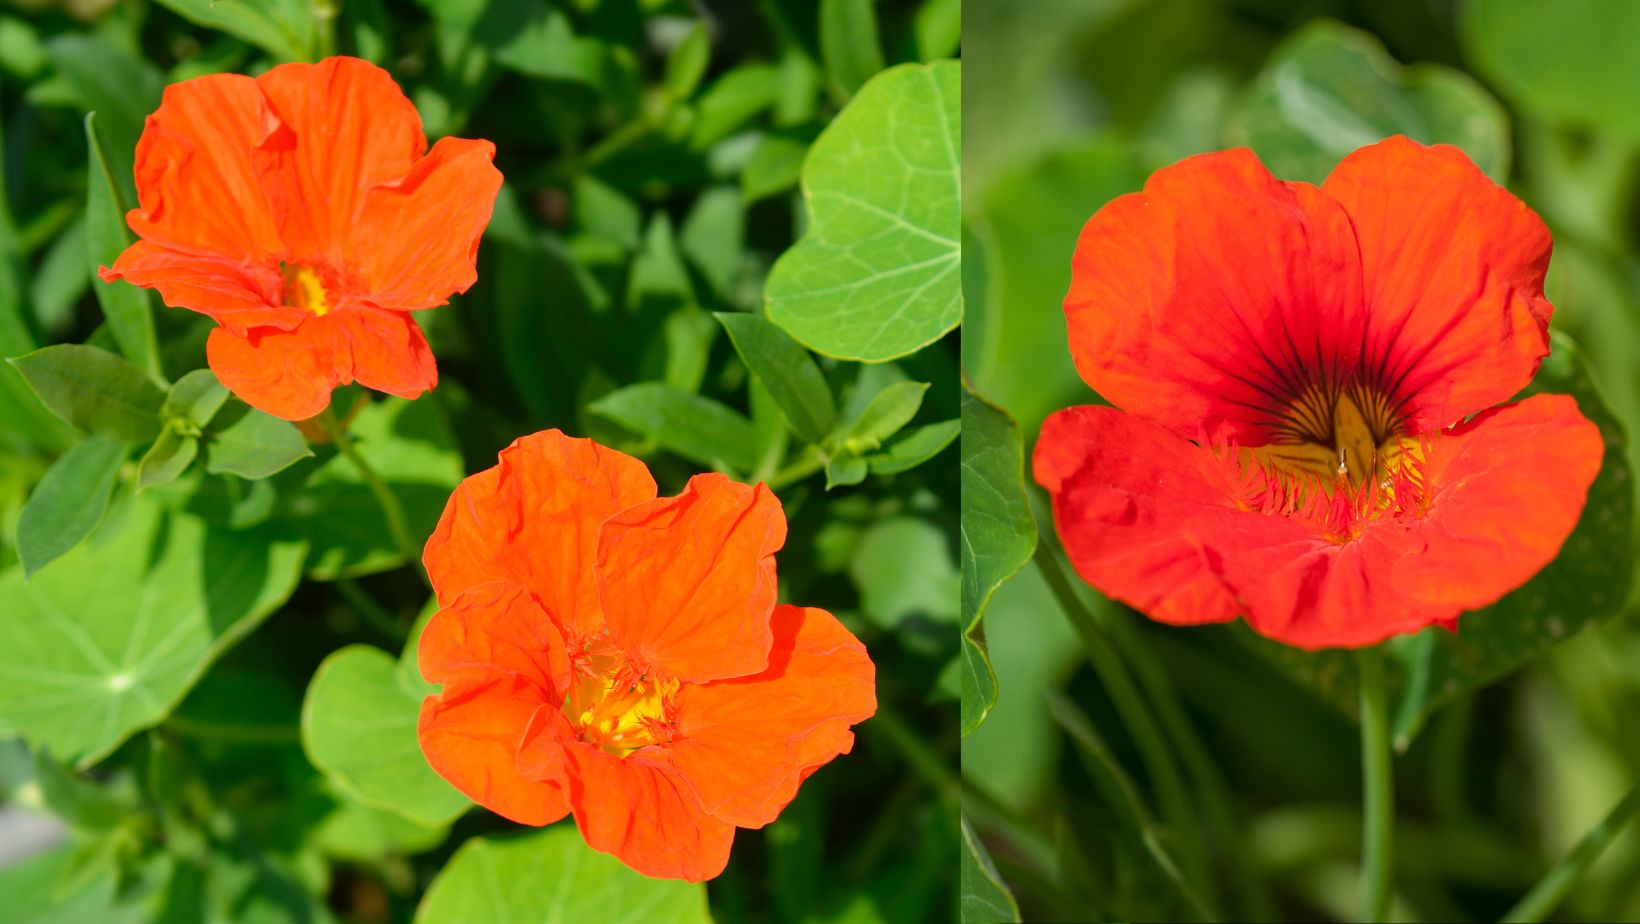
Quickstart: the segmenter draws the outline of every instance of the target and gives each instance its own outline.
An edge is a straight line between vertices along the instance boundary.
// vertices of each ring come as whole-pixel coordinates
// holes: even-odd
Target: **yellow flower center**
[[[680,683],[633,664],[623,653],[606,646],[596,645],[584,649],[572,657],[572,679],[562,710],[580,739],[616,756],[624,757],[641,748],[669,743],[672,735],[672,702]]]
[[[1370,480],[1382,482],[1399,467],[1403,453],[1418,441],[1404,437],[1402,426],[1388,398],[1375,392],[1356,385],[1339,388],[1313,388],[1290,407],[1273,429],[1276,435],[1270,444],[1246,451],[1267,469],[1306,479],[1315,475],[1325,487],[1343,480],[1356,487]]]
[[[323,316],[331,310],[328,294],[318,271],[310,266],[282,264],[284,279],[283,300],[286,305],[297,307],[309,312],[316,316]]]

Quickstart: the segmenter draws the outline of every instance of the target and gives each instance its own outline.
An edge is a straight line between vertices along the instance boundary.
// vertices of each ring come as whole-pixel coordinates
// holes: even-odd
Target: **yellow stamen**
[[[310,312],[316,316],[324,316],[331,308],[326,290],[317,271],[311,267],[298,265],[285,265],[283,296],[285,304],[294,306]]]
[[[678,681],[641,671],[621,653],[607,647],[594,645],[574,659],[573,678],[562,711],[571,721],[579,738],[617,756],[624,757],[643,747],[667,743],[670,739],[672,699],[679,687]]]

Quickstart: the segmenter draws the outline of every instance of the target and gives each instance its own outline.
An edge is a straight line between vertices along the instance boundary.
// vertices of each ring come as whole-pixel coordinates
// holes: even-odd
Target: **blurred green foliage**
[[[1061,310],[1077,231],[1110,198],[1139,188],[1150,171],[1193,153],[1249,144],[1280,177],[1318,182],[1345,152],[1393,133],[1457,145],[1541,213],[1556,235],[1548,292],[1556,307],[1554,352],[1533,388],[1574,394],[1607,435],[1608,458],[1577,534],[1542,576],[1450,635],[1431,631],[1390,645],[1398,755],[1395,920],[1494,920],[1511,906],[1640,776],[1632,715],[1640,700],[1640,630],[1633,618],[1635,443],[1624,434],[1640,432],[1640,272],[1633,95],[1640,43],[1634,4],[1618,0],[1544,4],[1523,0],[1131,0],[1072,4],[986,1],[968,4],[963,192],[965,321],[962,364],[977,391],[1016,419],[1028,452],[1043,418],[1056,408],[1098,400],[1072,369]],[[982,629],[996,677],[996,705],[963,743],[964,813],[977,835],[964,859],[961,909],[965,922],[1008,917],[997,883],[1011,889],[1024,920],[1353,920],[1360,873],[1360,754],[1354,726],[1355,684],[1349,659],[1280,649],[1235,626],[1183,630],[1157,625],[1087,588],[1062,564],[1039,489],[1027,487],[1044,540],[1032,563],[991,598]],[[1640,919],[1640,845],[1632,830],[1618,838],[1557,913],[1566,920]]]
[[[948,920],[955,914],[959,663],[957,587],[958,275],[959,2],[625,0],[27,0],[0,11],[0,572],[0,826],[49,812],[67,833],[58,845],[0,867],[0,921],[439,921],[494,919],[785,922]],[[530,833],[477,808],[426,767],[413,731],[425,684],[415,665],[416,634],[432,610],[406,550],[429,534],[452,488],[516,437],[554,426],[644,457],[667,494],[705,468],[772,485],[791,523],[780,565],[782,599],[831,609],[866,643],[877,666],[880,715],[860,728],[853,753],[814,774],[785,814],[761,831],[740,831],[729,870],[707,886],[648,881],[585,847],[570,821]],[[479,282],[449,306],[419,315],[441,368],[437,390],[413,402],[342,388],[333,401],[350,445],[246,407],[203,368],[209,319],[93,276],[127,245],[135,144],[168,83],[335,54],[361,55],[389,69],[419,109],[428,135],[489,138],[506,181],[479,252]],[[353,456],[375,471],[404,512],[405,543]],[[825,285],[862,293],[846,325],[828,323]]]

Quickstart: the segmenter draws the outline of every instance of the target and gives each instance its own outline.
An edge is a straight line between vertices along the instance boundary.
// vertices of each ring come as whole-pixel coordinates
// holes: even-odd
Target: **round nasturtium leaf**
[[[811,350],[842,359],[877,363],[912,353],[956,327],[962,317],[960,222],[960,63],[941,60],[927,65],[903,65],[881,72],[868,82],[810,148],[801,172],[810,223],[807,233],[775,263],[766,285],[767,317]]]
[[[415,924],[462,924],[479,921],[528,921],[532,924],[579,924],[593,921],[624,924],[665,921],[671,924],[710,924],[704,884],[649,878],[629,869],[617,859],[587,847],[573,823],[563,822],[516,837],[475,837],[464,843],[434,880],[416,913]]]
[[[452,821],[471,806],[469,799],[432,771],[421,751],[416,730],[421,699],[435,688],[399,669],[399,662],[382,650],[360,643],[332,653],[321,664],[311,681],[304,704],[301,724],[303,743],[312,762],[343,790],[367,806],[393,811],[425,826],[440,826]]]
[[[0,733],[18,733],[45,747],[59,760],[84,767],[104,757],[134,732],[164,720],[217,657],[279,607],[295,588],[305,555],[305,544],[262,529],[237,531],[215,528],[144,493],[116,508],[97,535],[27,581],[19,567],[0,575]]]

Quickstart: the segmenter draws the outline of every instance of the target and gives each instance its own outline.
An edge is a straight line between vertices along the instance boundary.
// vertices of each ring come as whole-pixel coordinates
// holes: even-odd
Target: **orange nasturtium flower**
[[[1602,437],[1569,396],[1541,395],[1503,404],[1529,382],[1549,348],[1543,281],[1553,241],[1531,209],[1486,178],[1458,149],[1394,137],[1346,156],[1321,186],[1278,181],[1245,148],[1194,157],[1154,173],[1142,192],[1117,198],[1089,220],[1077,245],[1065,308],[1072,354],[1083,378],[1115,407],[1074,406],[1046,421],[1034,455],[1035,477],[1052,495],[1057,527],[1074,566],[1090,584],[1164,622],[1196,625],[1244,616],[1255,631],[1297,647],[1365,646],[1436,624],[1455,629],[1459,613],[1492,603],[1550,562],[1576,523],[1603,457]]]
[[[203,312],[219,323],[207,342],[208,364],[227,388],[258,409],[291,420],[311,417],[327,407],[333,387],[351,382],[412,399],[437,384],[433,355],[409,312],[441,305],[476,281],[475,255],[501,183],[491,142],[444,137],[429,152],[418,113],[387,72],[363,60],[335,56],[315,65],[296,62],[275,67],[258,78],[229,74],[207,76],[167,86],[160,108],[148,117],[135,154],[139,205],[126,216],[138,239],[100,276],[158,290],[167,305]]]
[[[787,531],[780,503],[765,486],[749,487],[715,474],[697,475],[678,496],[662,498],[642,461],[554,430],[523,437],[501,453],[499,465],[468,478],[455,490],[423,555],[441,607],[426,626],[418,650],[421,673],[443,691],[424,700],[418,729],[422,750],[436,772],[477,802],[514,821],[542,826],[573,812],[587,844],[650,876],[701,881],[723,871],[736,827],[759,828],[776,818],[809,773],[851,748],[851,727],[876,712],[874,667],[860,641],[824,610],[776,604],[775,554]]]

